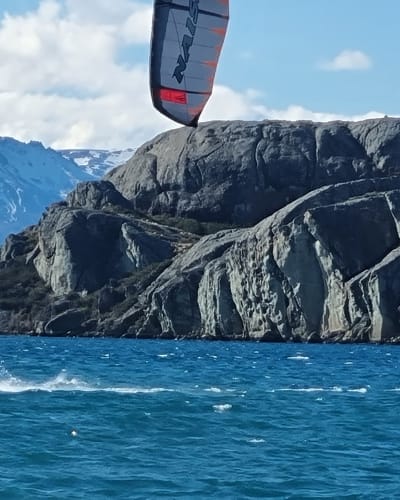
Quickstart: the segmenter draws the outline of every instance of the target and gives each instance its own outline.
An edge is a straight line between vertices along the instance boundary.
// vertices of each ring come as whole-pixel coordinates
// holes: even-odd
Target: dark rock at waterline
[[[44,333],[48,335],[62,335],[60,336],[75,334],[75,335],[83,333],[82,328],[82,324],[86,316],[84,311],[79,309],[69,309],[55,316],[48,321],[44,327]]]

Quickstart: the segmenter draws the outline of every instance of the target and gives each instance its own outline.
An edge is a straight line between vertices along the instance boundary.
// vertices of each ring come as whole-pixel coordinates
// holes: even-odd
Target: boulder
[[[75,309],[69,309],[55,316],[49,321],[45,324],[44,329],[44,333],[47,335],[55,335],[59,336],[72,335],[77,335],[82,333],[82,324],[85,319],[85,313],[83,310]]]
[[[74,190],[69,193],[66,200],[69,207],[78,208],[83,208],[97,210],[112,207],[123,209],[132,209],[132,204],[117,191],[112,183],[108,181],[88,181],[77,184]]]

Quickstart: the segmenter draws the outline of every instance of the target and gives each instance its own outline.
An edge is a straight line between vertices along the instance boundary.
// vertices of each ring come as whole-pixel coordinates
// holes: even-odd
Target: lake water
[[[0,337],[0,499],[109,499],[200,498],[236,499],[259,498],[303,499],[400,499],[400,348],[395,346],[343,345],[317,345],[99,339],[4,337]]]

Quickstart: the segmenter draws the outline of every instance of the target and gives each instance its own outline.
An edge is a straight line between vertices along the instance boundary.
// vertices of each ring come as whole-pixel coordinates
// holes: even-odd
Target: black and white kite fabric
[[[153,103],[156,109],[170,118],[184,125],[197,126],[199,118],[212,92],[213,84],[218,61],[227,29],[229,14],[229,0],[155,0],[154,7],[150,64],[150,84]]]

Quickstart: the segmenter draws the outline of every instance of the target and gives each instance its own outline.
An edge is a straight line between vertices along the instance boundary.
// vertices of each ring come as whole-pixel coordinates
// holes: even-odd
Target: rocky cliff
[[[212,337],[302,341],[347,340],[358,341],[383,341],[399,335],[400,270],[399,229],[400,178],[385,178],[377,180],[367,180],[325,187],[306,195],[250,229],[237,233],[234,243],[220,256],[210,260],[199,268],[188,257],[202,251],[200,242],[165,271],[147,291],[147,322],[143,329],[157,326],[153,333],[170,331],[174,335],[181,333],[180,317],[171,298],[193,297],[186,311],[192,310],[190,324],[193,332]]]
[[[356,123],[220,122],[201,125],[197,131],[182,129],[163,134],[142,147],[128,163],[108,174],[108,181],[81,183],[63,202],[50,206],[37,225],[7,239],[0,252],[0,330],[51,335],[80,334],[142,337],[242,339],[285,341],[397,342],[400,335],[400,232],[400,120],[384,119]],[[217,232],[219,226],[211,223],[224,224],[231,227]]]
[[[214,221],[245,226],[252,225],[306,193],[323,185],[373,177],[400,175],[400,120],[387,118],[360,122],[338,122],[326,123],[270,121],[260,122],[213,122],[199,125],[198,129],[181,128],[162,134],[140,148],[125,165],[110,172],[106,176],[125,197],[131,201],[136,209],[152,214],[169,214],[175,216],[190,217],[203,221]]]

